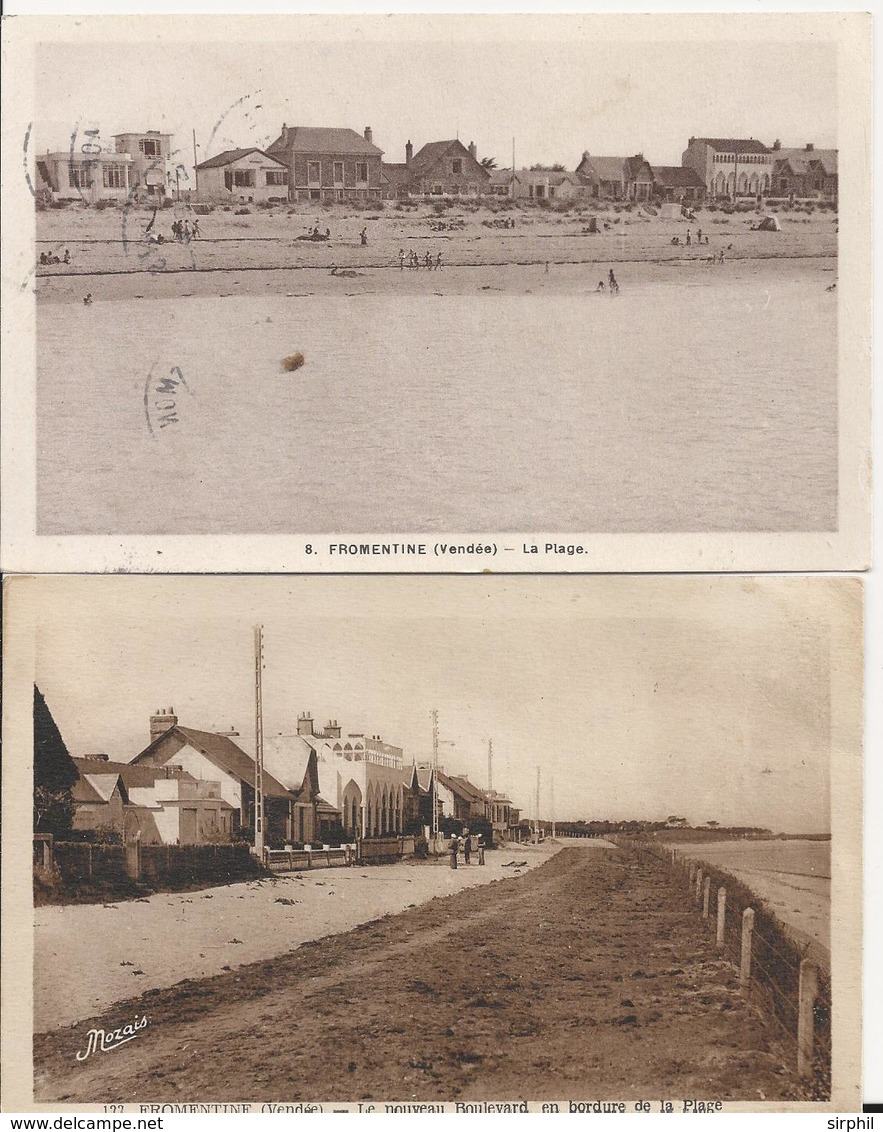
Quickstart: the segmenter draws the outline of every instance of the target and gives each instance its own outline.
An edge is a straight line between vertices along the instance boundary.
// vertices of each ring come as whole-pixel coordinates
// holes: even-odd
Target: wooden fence
[[[831,981],[829,963],[818,947],[808,943],[801,946],[788,932],[786,928],[746,885],[727,873],[668,846],[625,838],[614,838],[620,847],[665,865],[673,882],[683,889],[686,900],[693,904],[715,939],[717,949],[738,968],[741,993],[757,1004],[792,1049],[798,1076],[811,1082],[814,1099],[829,1099],[831,1079]]]

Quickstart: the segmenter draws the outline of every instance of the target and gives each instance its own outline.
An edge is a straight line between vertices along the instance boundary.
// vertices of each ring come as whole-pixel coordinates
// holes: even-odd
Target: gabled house
[[[625,159],[625,194],[628,199],[634,201],[649,201],[651,197],[654,183],[653,170],[641,153]]]
[[[231,735],[180,727],[172,709],[166,712],[157,712],[150,720],[151,743],[132,760],[132,765],[147,767],[174,767],[184,771],[196,780],[217,783],[218,796],[233,808],[232,831],[234,837],[244,830],[254,829],[256,769],[254,759],[238,746]],[[309,840],[316,829],[316,802],[309,789],[289,790],[266,768],[263,777],[266,840],[271,847],[289,842]]]
[[[308,200],[328,202],[351,200],[381,200],[383,193],[382,150],[374,144],[371,127],[366,127],[362,136],[350,128],[288,126],[283,124],[280,135],[265,151],[267,155],[280,161],[288,168],[288,197],[292,200]]]
[[[653,198],[662,202],[700,204],[704,201],[706,192],[705,185],[702,179],[693,168],[682,166],[671,167],[654,165],[652,169],[653,179]]]
[[[73,759],[80,776],[72,791],[75,808],[73,828],[77,830],[100,830],[115,831],[128,839],[136,834],[144,844],[205,844],[231,841],[233,832],[233,807],[220,796],[220,783],[198,779],[173,765],[153,766],[116,762],[103,755],[90,755]]]
[[[426,143],[416,154],[410,141],[406,144],[406,159],[403,167],[398,164],[385,164],[384,169],[389,195],[441,198],[445,197],[478,196],[486,191],[491,179],[491,172],[478,161],[476,145],[471,142],[467,148],[457,139]]]
[[[588,194],[587,186],[576,173],[558,170],[508,170],[494,170],[491,174],[487,191],[496,196],[503,196],[512,199],[524,199],[538,201],[550,201],[555,200],[568,201]]]
[[[834,149],[816,149],[811,142],[801,148],[783,148],[777,141],[772,148],[773,159],[772,192],[777,196],[835,200],[838,194],[838,151]]]
[[[626,157],[592,155],[585,150],[575,172],[586,185],[590,196],[596,199],[607,200],[621,200],[626,198],[627,184]]]
[[[256,147],[225,151],[197,165],[196,170],[198,187],[196,197],[199,201],[219,203],[230,202],[260,202],[287,201],[289,170],[285,162]]]
[[[422,833],[425,828],[432,829],[433,785],[433,771],[431,766],[412,764],[403,768],[402,775],[404,786],[404,802],[403,807],[404,833]]]

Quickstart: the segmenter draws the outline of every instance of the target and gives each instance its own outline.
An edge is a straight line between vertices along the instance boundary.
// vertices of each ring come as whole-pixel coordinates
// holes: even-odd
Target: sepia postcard
[[[16,1110],[164,1113],[357,1111],[387,1113],[855,1111],[861,1102],[862,580],[842,577],[201,577],[14,577],[5,583],[3,738],[3,1108]]]
[[[870,550],[870,15],[836,14],[10,18],[3,25],[4,405],[3,568],[16,571],[517,572],[867,569]]]

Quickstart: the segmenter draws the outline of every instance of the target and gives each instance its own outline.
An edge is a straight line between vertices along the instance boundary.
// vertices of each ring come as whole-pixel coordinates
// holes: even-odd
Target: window
[[[333,164],[333,178],[335,183],[342,183],[344,180],[344,163],[336,161]]]
[[[69,187],[82,189],[90,187],[91,181],[90,168],[88,164],[71,164],[69,168]]]
[[[462,166],[463,164],[462,159],[452,159],[452,174],[458,175],[462,173]]]
[[[126,188],[126,177],[125,166],[120,164],[111,164],[103,166],[103,185],[107,188]]]
[[[139,151],[146,156],[157,157],[161,156],[161,144],[159,139],[143,138],[139,140]]]
[[[316,161],[308,162],[308,183],[318,183],[321,179],[320,162]]]
[[[287,184],[288,180],[287,170],[280,169],[278,170],[266,170],[266,185],[282,186]]]
[[[434,184],[431,191],[432,195],[436,195],[439,196],[443,195],[443,188],[441,184]]]
[[[254,171],[250,170],[233,170],[233,185],[236,187],[253,187],[255,183]]]
[[[364,183],[368,181],[368,164],[365,162],[356,162],[356,180],[359,182]]]

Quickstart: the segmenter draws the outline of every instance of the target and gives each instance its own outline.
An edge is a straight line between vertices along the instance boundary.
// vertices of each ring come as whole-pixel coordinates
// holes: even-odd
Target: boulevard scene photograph
[[[449,38],[297,38],[290,42],[213,40],[196,52],[191,37],[162,32],[154,50],[138,37],[91,44],[89,69],[67,42],[36,44],[36,116],[24,147],[36,244],[24,286],[36,302],[36,516],[39,535],[288,535],[306,532],[835,532],[839,522],[838,248],[840,213],[837,43],[820,36],[733,41],[677,24],[670,39],[590,39],[577,20],[569,39],[537,19],[519,38],[484,20]]]
[[[33,860],[7,913],[33,925],[33,986],[34,1104],[309,1104],[441,1106],[551,1102],[629,1103],[648,1097],[729,1107],[849,1103],[858,1087],[855,919],[860,890],[861,585],[829,578],[217,578],[99,577],[16,578],[7,583],[7,629],[33,640],[35,665],[7,696],[16,744],[6,746],[27,799],[28,743],[33,729]]]

